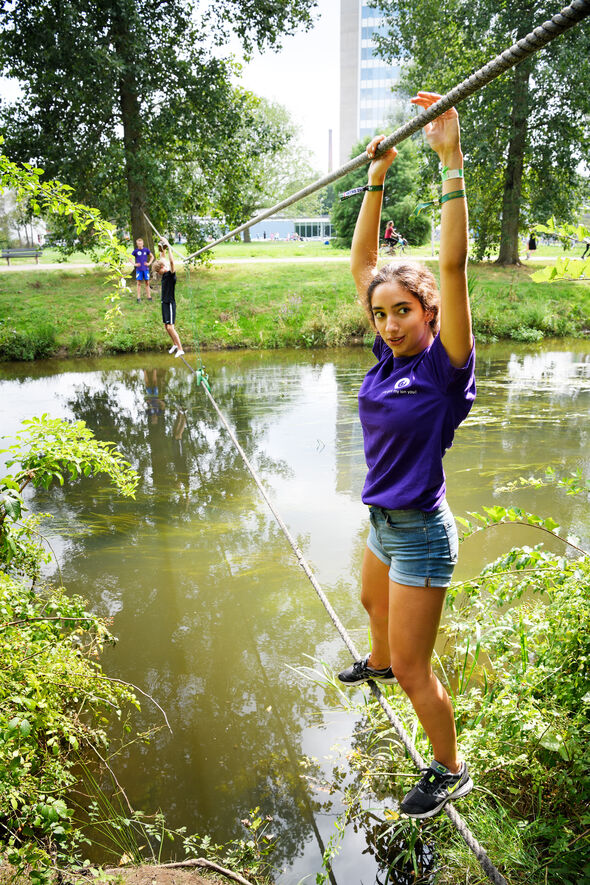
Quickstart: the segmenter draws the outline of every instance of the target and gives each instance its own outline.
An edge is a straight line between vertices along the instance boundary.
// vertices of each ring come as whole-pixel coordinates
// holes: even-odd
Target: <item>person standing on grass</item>
[[[465,762],[459,759],[453,709],[446,691],[432,670],[431,660],[445,597],[458,556],[458,535],[446,498],[442,457],[452,443],[455,430],[466,417],[475,398],[474,352],[467,284],[468,227],[458,115],[453,108],[425,126],[425,137],[443,165],[441,236],[439,257],[440,293],[429,269],[414,263],[392,264],[377,269],[382,194],[386,173],[398,153],[392,148],[375,158],[375,151],[385,136],[376,136],[366,150],[373,159],[368,170],[368,183],[356,225],[351,251],[351,269],[359,295],[377,333],[373,349],[377,362],[367,373],[359,391],[359,411],[368,471],[361,500],[368,505],[371,525],[362,566],[361,601],[369,616],[372,645],[369,655],[338,674],[340,682],[351,687],[372,679],[386,684],[397,681],[410,699],[432,748],[434,758],[429,768],[401,802],[400,810],[415,819],[435,816],[449,800],[464,796],[474,787]],[[410,101],[427,109],[441,96],[421,91]]]
[[[136,239],[136,249],[133,250],[132,254],[135,260],[135,276],[137,284],[137,302],[139,303],[141,299],[141,282],[145,281],[146,296],[149,301],[153,300],[151,295],[149,283],[150,271],[150,266],[154,258],[152,252],[145,246],[142,238]]]
[[[175,290],[176,282],[176,275],[173,255],[168,242],[163,240],[160,244],[161,253],[167,256],[167,260],[160,257],[154,264],[153,269],[161,279],[161,297],[162,317],[166,331],[172,340],[172,345],[169,350],[169,354],[174,354],[175,359],[185,354],[179,337],[174,327],[176,312]]]
[[[530,253],[536,251],[537,247],[536,239],[534,231],[530,231],[527,243],[527,250],[526,259],[528,260],[530,257]]]

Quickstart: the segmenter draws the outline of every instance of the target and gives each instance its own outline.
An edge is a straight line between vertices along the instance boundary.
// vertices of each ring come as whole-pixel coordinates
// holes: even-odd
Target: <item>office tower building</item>
[[[392,91],[392,87],[398,82],[400,70],[399,65],[388,65],[375,56],[374,34],[387,32],[380,11],[364,4],[362,0],[341,0],[340,13],[340,165],[349,159],[351,149],[360,139],[373,134],[382,127],[387,117],[399,104],[399,99]]]

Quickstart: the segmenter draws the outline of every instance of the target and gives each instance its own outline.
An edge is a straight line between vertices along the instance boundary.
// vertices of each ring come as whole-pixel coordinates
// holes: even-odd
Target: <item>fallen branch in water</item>
[[[201,867],[211,869],[243,885],[252,885],[252,883],[239,874],[229,870],[212,861],[202,858],[188,859],[184,861],[174,862],[157,865],[147,865],[152,869],[168,869],[192,867]],[[116,874],[120,875],[125,872],[125,868],[108,868],[103,871],[108,875]]]

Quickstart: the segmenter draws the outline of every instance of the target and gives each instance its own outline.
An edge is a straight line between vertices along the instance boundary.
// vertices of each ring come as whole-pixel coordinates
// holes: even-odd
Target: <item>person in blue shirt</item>
[[[136,248],[132,253],[135,265],[135,276],[137,283],[137,302],[139,303],[141,299],[141,282],[145,281],[145,287],[147,300],[152,301],[152,298],[149,285],[150,271],[150,266],[155,257],[148,247],[144,247],[144,242],[142,238],[136,239]]]
[[[375,136],[366,150],[372,161],[351,247],[351,268],[360,300],[367,311],[376,334],[373,352],[377,361],[367,373],[359,392],[359,412],[368,471],[361,499],[369,507],[370,529],[363,561],[361,601],[369,616],[372,645],[370,653],[337,675],[341,683],[352,686],[371,680],[386,683],[398,682],[408,696],[431,744],[434,758],[426,772],[400,803],[401,811],[414,818],[427,818],[439,813],[448,801],[465,795],[474,787],[465,763],[458,754],[453,708],[446,690],[433,671],[431,661],[445,597],[457,559],[458,541],[455,523],[445,498],[444,453],[452,444],[455,431],[467,415],[475,399],[474,351],[467,283],[468,227],[458,113],[452,108],[424,127],[427,140],[440,159],[443,171],[439,265],[440,287],[428,267],[408,262],[378,266],[380,220],[385,176],[397,153],[393,147],[376,158],[375,153],[384,136]],[[441,96],[421,91],[411,102],[428,109]]]

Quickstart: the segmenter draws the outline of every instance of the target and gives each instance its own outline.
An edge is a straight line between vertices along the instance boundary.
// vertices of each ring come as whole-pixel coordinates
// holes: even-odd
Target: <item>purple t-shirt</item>
[[[378,334],[372,349],[379,362],[367,372],[359,392],[359,415],[363,431],[365,455],[368,471],[362,495],[363,502],[389,509],[417,509],[428,513],[438,508],[445,496],[445,478],[442,462],[443,455],[452,444],[455,430],[468,414],[476,395],[474,371],[476,354],[473,348],[465,367],[457,368],[452,365],[438,335],[424,351],[411,357],[396,358]]]
[[[146,270],[148,267],[148,259],[151,252],[146,246],[141,249],[137,249],[133,250],[132,255],[135,257],[136,263],[139,263],[139,270]]]

